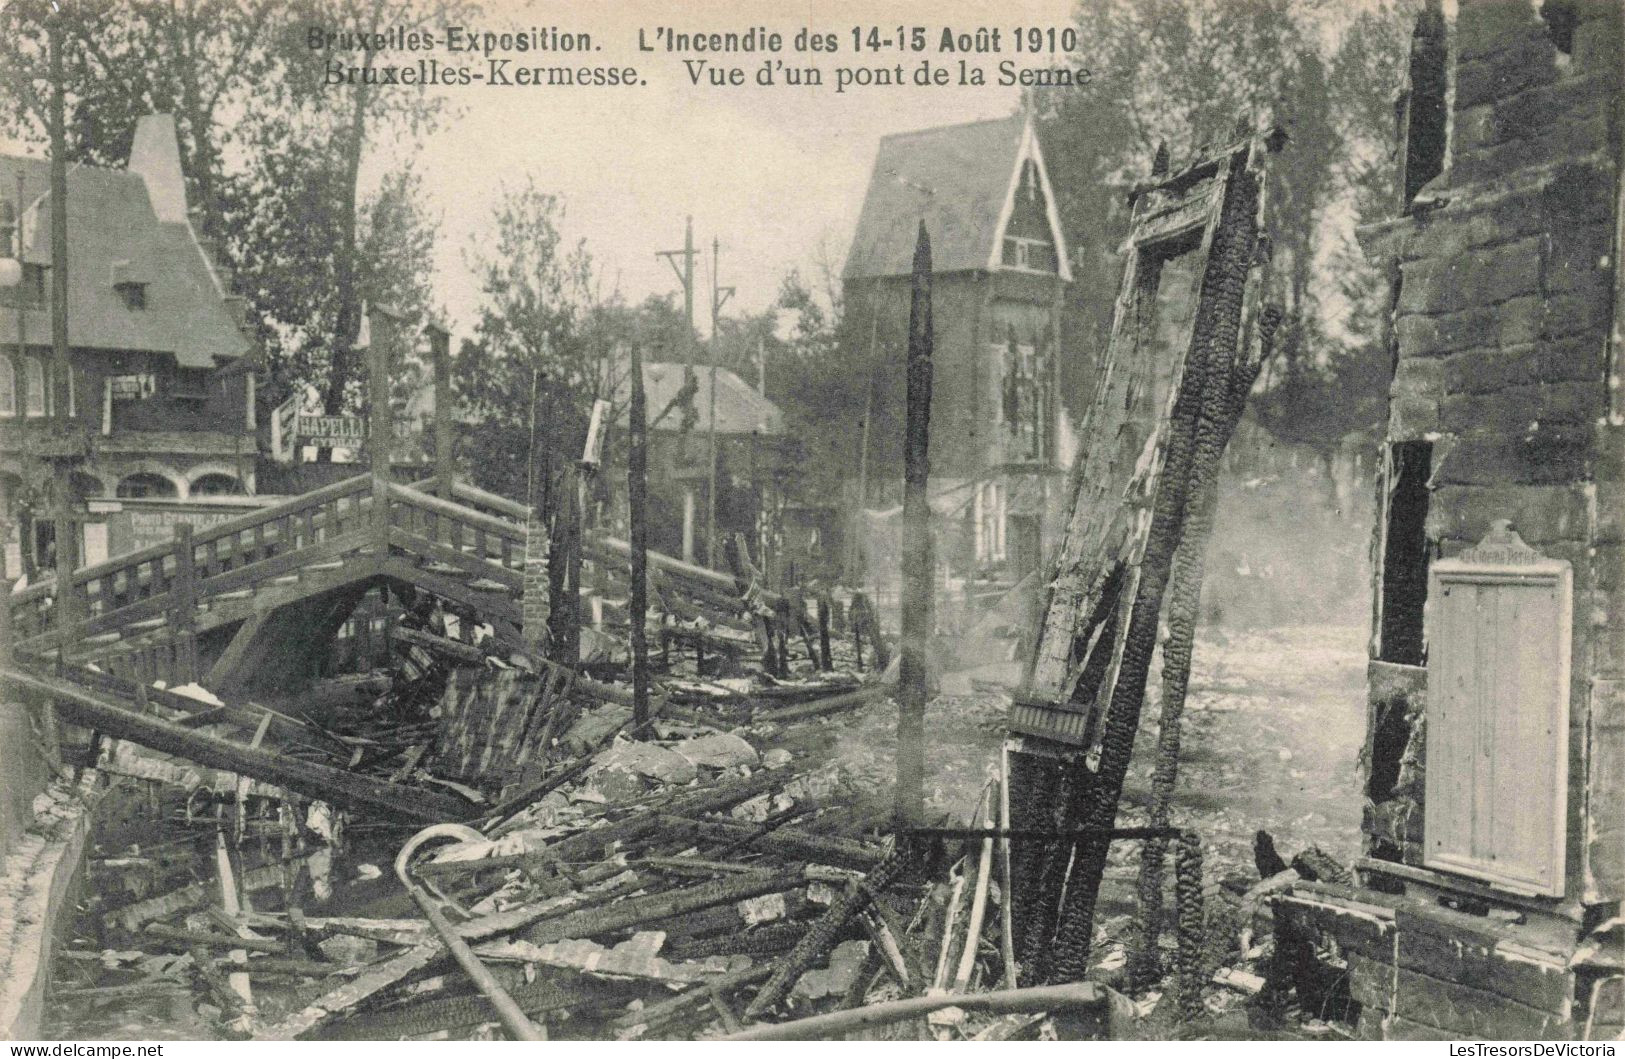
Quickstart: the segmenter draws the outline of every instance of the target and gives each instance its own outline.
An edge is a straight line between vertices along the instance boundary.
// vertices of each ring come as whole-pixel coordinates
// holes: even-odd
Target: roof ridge
[[[953,130],[967,129],[976,126],[1012,122],[1026,117],[1020,110],[1004,117],[996,118],[977,119],[972,121],[948,123],[924,128],[885,134],[880,138],[882,142],[890,140],[898,140],[941,133]]]

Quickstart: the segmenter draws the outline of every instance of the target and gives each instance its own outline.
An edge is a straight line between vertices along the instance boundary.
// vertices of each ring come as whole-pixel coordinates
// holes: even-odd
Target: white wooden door
[[[1508,529],[1499,526],[1482,544],[1457,558],[1432,564],[1428,601],[1428,685],[1424,819],[1425,866],[1483,879],[1515,893],[1547,895],[1562,894],[1565,860],[1568,757],[1569,658],[1572,622],[1571,571],[1568,563],[1540,558]]]

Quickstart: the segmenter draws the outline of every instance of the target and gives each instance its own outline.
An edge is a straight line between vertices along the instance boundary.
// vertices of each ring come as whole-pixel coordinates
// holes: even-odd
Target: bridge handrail
[[[453,496],[493,510],[522,522],[528,519],[530,512],[525,505],[462,481],[456,481],[453,485]]]
[[[250,514],[196,531],[193,536],[194,545],[203,545],[314,507],[320,507],[332,500],[340,499],[353,494],[364,494],[369,487],[370,474],[359,474],[259,509]]]
[[[271,557],[285,542],[286,521],[306,514],[309,530],[332,533],[330,514],[337,515],[331,505],[352,498],[358,507],[370,500],[369,475],[363,474],[324,486],[191,534],[191,561],[187,564],[179,545],[180,538],[127,553],[75,572],[68,579],[68,591],[75,594],[72,629],[108,626],[108,616],[137,607],[144,614],[153,610],[153,600],[170,596],[173,581],[184,574],[193,593],[201,589],[206,596],[225,568],[251,568]],[[20,642],[63,631],[59,618],[62,613],[55,577],[13,595],[14,630]],[[219,554],[218,542],[231,541],[227,555]],[[255,532],[251,541],[242,541],[243,534]],[[268,534],[262,527],[273,526]]]
[[[371,475],[362,473],[200,530],[178,532],[176,538],[116,557],[72,573],[62,594],[54,576],[11,596],[13,627],[19,643],[48,637],[67,640],[160,614],[188,612],[194,602],[274,576],[282,576],[299,566],[298,555],[313,546],[329,553],[336,544],[355,540],[354,531],[370,521],[376,530],[376,546],[387,549],[395,525],[408,536],[398,544],[438,553],[430,558],[509,571],[500,580],[522,565],[526,535],[522,505],[471,486],[453,486],[460,503],[402,483],[389,483],[381,501],[395,510],[378,513]]]
[[[239,517],[196,531],[193,536],[194,545],[202,545],[303,510],[365,489],[370,476],[363,474],[349,478],[259,509]],[[82,586],[125,568],[138,566],[149,561],[172,554],[175,546],[172,540],[115,556],[75,571],[70,578],[69,585]],[[51,574],[22,590],[12,594],[12,604],[23,603],[55,593],[55,575]]]
[[[480,529],[520,544],[524,543],[526,529],[523,525],[469,508],[400,483],[391,483],[390,488],[391,498],[476,529]]]

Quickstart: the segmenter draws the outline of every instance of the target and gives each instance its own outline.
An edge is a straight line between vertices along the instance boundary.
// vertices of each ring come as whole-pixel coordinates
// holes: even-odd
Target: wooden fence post
[[[391,472],[390,463],[393,431],[389,389],[389,369],[393,347],[398,338],[397,318],[390,310],[374,305],[368,307],[370,338],[368,357],[369,413],[367,448],[372,477],[373,523],[376,545],[381,555],[387,552],[390,523],[388,486]]]

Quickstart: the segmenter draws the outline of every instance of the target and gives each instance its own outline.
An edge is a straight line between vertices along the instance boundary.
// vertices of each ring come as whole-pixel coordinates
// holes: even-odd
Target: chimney
[[[168,223],[188,223],[188,211],[184,179],[180,162],[178,142],[174,120],[170,114],[149,114],[138,119],[127,170],[143,177],[156,215],[160,221]]]

